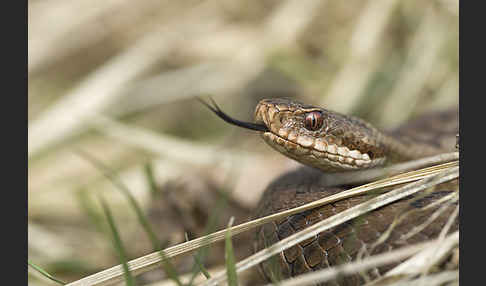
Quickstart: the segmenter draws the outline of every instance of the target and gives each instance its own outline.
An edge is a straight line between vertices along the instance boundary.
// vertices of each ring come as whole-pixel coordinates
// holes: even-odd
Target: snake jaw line
[[[338,147],[334,145],[328,145],[327,148],[316,149],[314,143],[310,146],[304,146],[298,143],[304,141],[297,139],[295,143],[270,132],[266,132],[262,134],[263,138],[271,147],[290,158],[298,161],[304,164],[318,168],[325,171],[330,171],[334,172],[339,171],[346,171],[369,168],[384,164],[386,158],[370,159],[368,154],[362,154],[356,150],[350,150],[345,147]]]

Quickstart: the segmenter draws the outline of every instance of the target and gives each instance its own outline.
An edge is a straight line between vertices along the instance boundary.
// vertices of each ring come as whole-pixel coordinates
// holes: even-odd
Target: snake
[[[332,111],[321,107],[305,104],[290,98],[272,98],[260,100],[255,109],[254,122],[239,121],[229,116],[220,109],[211,98],[213,106],[199,100],[221,118],[231,124],[259,132],[266,143],[280,153],[304,165],[281,175],[267,186],[254,213],[255,218],[261,217],[292,208],[338,193],[355,186],[345,183],[337,185],[327,184],[324,175],[346,173],[386,166],[392,164],[454,151],[459,117],[457,108],[427,113],[389,131],[380,130],[362,119]],[[276,277],[285,278],[350,262],[364,255],[380,254],[410,244],[422,242],[437,237],[449,220],[458,204],[457,200],[444,200],[446,196],[458,191],[458,179],[435,186],[424,194],[410,196],[365,214],[357,218],[332,228],[285,250],[278,255],[276,260],[268,260],[260,264],[260,270],[266,280],[271,281]],[[368,200],[372,195],[360,195],[341,200],[268,223],[256,229],[254,243],[255,252],[265,248],[315,223]],[[367,280],[379,278],[399,262],[373,268],[364,273],[342,276],[323,285],[361,285]],[[456,216],[450,225],[449,232],[459,230],[459,220]]]

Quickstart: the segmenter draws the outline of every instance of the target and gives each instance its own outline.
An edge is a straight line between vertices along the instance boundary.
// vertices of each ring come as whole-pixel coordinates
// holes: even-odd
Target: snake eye
[[[312,131],[315,131],[321,128],[323,124],[323,120],[321,112],[316,111],[312,111],[314,112],[307,113],[305,117],[305,128]]]

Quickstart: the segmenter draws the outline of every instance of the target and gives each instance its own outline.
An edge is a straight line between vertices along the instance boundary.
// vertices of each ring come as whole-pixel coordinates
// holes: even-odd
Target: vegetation
[[[51,1],[29,0],[29,94],[28,191],[29,285],[51,285],[74,282],[111,268],[119,281],[139,285],[195,284],[218,278],[220,273],[228,273],[231,284],[248,285],[261,282],[255,267],[241,273],[238,264],[251,255],[253,234],[246,229],[226,230],[232,216],[234,227],[251,220],[251,213],[266,185],[280,174],[299,165],[273,151],[256,134],[227,125],[198,102],[194,97],[211,95],[223,110],[236,118],[251,121],[256,103],[262,98],[287,96],[349,114],[360,116],[383,128],[392,128],[416,115],[458,104],[458,1],[443,0],[307,1],[290,0],[164,1]],[[439,281],[454,281],[454,272],[435,277]],[[421,250],[417,248],[406,250],[408,257]],[[123,267],[139,267],[129,275]],[[190,240],[199,242],[191,248]]]

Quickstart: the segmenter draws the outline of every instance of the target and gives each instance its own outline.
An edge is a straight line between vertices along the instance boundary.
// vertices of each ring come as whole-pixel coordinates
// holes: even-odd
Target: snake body
[[[454,150],[455,136],[458,131],[458,109],[428,114],[387,133],[380,131],[361,119],[336,113],[319,107],[307,105],[288,99],[263,99],[256,107],[255,122],[268,128],[262,134],[263,139],[272,147],[281,153],[306,165],[297,170],[284,174],[272,182],[266,189],[255,213],[257,218],[308,203],[353,187],[352,185],[328,186],[322,178],[323,173],[359,170],[446,152]],[[310,271],[349,262],[357,258],[358,254],[372,255],[389,251],[407,244],[420,242],[437,237],[457,205],[457,201],[452,203],[439,201],[459,188],[455,181],[439,185],[425,195],[412,196],[378,209],[354,220],[331,229],[286,250],[279,255],[277,269],[268,261],[261,264],[262,273],[269,280],[276,270],[285,277],[294,276]],[[369,199],[369,194],[346,199],[276,221],[258,228],[256,232],[255,251],[260,250],[310,225]],[[395,265],[387,265],[359,275],[347,276],[328,283],[330,285],[359,285],[365,281],[363,277],[376,278]],[[455,218],[449,231],[458,230],[459,220]],[[382,237],[393,222],[395,224],[386,237]]]

